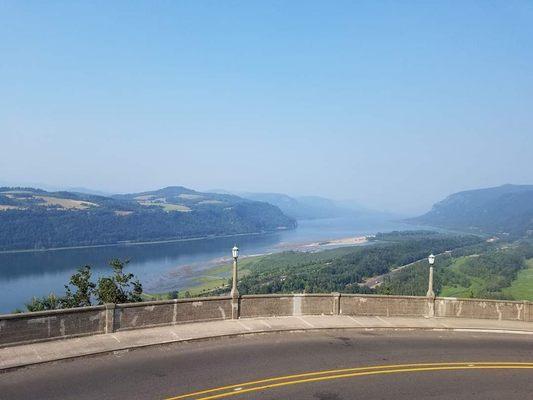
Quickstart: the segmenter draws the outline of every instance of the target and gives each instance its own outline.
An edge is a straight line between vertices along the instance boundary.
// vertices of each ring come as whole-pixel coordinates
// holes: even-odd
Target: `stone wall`
[[[435,301],[435,310],[436,316],[441,317],[473,318],[482,319],[512,320],[523,321],[533,321],[533,303],[527,302],[504,301],[494,300],[465,299],[445,298],[437,298]]]
[[[64,310],[4,315],[0,315],[0,346],[4,346],[55,339],[174,324],[228,319],[232,318],[232,297],[212,297],[99,306]],[[533,322],[533,303],[489,300],[443,298],[429,299],[424,297],[339,294],[328,294],[260,295],[248,295],[239,297],[237,311],[241,318],[280,316],[321,315],[384,316],[426,317],[432,316],[433,310],[436,317],[471,318],[524,321]]]
[[[7,345],[27,343],[58,338],[64,338],[103,333],[105,332],[105,306],[74,309],[3,315],[0,316],[0,345]]]
[[[249,317],[270,316],[286,316],[293,315],[293,296],[289,295],[249,295],[247,296],[242,296],[240,300],[240,317],[245,318]]]
[[[244,318],[249,317],[272,316],[312,315],[332,315],[334,312],[334,296],[326,294],[306,294],[284,295],[246,295],[241,297],[240,302],[240,316]]]
[[[115,317],[114,330],[123,330],[174,324],[181,323],[229,319],[231,318],[231,297],[212,297],[210,298],[186,299],[181,300],[134,303],[118,305],[115,309]]]
[[[389,317],[398,316],[424,316],[428,315],[428,299],[424,297],[400,296],[384,296],[362,295],[347,295],[343,294],[340,298],[340,314],[358,316],[385,316]]]

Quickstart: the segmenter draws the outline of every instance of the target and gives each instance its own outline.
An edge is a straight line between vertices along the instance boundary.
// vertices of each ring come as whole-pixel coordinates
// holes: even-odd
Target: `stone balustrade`
[[[5,346],[64,338],[107,333],[140,328],[205,321],[232,319],[232,304],[237,308],[240,318],[277,316],[320,315],[435,317],[473,318],[533,322],[533,303],[526,302],[472,299],[438,298],[434,299],[425,297],[346,294],[333,293],[331,294],[288,294],[246,295],[233,298],[229,296],[219,297],[208,297],[98,306],[40,312],[0,315],[0,346]]]

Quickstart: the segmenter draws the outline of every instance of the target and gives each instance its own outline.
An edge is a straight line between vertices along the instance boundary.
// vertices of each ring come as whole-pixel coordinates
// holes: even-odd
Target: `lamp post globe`
[[[232,249],[232,255],[234,259],[237,259],[238,257],[239,252],[239,248],[235,245]]]
[[[432,254],[431,253],[428,257],[428,261],[430,265],[433,265],[435,261],[435,256]]]

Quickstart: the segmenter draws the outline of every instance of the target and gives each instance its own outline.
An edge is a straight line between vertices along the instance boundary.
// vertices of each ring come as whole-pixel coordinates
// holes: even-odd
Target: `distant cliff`
[[[457,229],[490,234],[507,234],[515,236],[531,235],[533,231],[533,185],[504,185],[498,187],[466,191],[453,194],[442,201],[435,204],[429,212],[421,216],[408,220],[411,222],[453,229]]]
[[[52,192],[31,188],[0,188],[0,250],[44,248],[109,244],[126,241],[134,242],[181,239],[196,237],[262,232],[294,228],[297,223],[278,208],[268,203],[248,200],[234,195],[198,192],[182,187],[176,186],[148,192],[110,196],[102,196],[72,192]]]

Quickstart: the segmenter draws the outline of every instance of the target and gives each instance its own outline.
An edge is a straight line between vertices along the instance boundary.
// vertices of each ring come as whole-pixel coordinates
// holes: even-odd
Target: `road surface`
[[[328,330],[254,335],[160,346],[112,354],[39,365],[0,374],[0,396],[1,400],[16,399],[162,399],[294,399],[327,400],[358,399],[507,399],[530,399],[533,392],[533,339],[532,335],[445,332]]]

